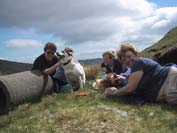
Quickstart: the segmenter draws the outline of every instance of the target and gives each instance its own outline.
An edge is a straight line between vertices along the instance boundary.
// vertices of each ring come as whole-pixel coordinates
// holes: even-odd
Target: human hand
[[[120,75],[114,74],[114,78],[116,82],[117,80],[119,82],[125,79],[126,78]]]
[[[102,68],[102,72],[107,72],[107,71],[106,67],[102,67],[101,70]]]
[[[117,95],[118,91],[117,88],[113,87],[110,87],[106,89],[104,93],[106,97],[107,96],[112,95]]]

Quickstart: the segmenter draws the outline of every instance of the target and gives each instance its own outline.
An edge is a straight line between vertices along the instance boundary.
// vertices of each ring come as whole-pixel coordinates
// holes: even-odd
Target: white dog
[[[66,50],[59,52],[61,53],[57,53],[57,54],[60,58],[60,62],[64,65],[61,67],[63,67],[65,75],[67,81],[71,86],[73,90],[79,89],[84,87],[86,78],[85,77],[85,72],[82,66],[78,61],[74,59],[72,55],[73,53],[72,49],[68,50],[64,49]]]

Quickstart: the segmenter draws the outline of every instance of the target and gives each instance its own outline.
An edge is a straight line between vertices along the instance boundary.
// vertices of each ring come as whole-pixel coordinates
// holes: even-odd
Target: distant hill
[[[32,68],[32,64],[24,63],[15,62],[11,61],[4,60],[0,60],[0,75],[12,74],[13,73],[21,72],[30,70]],[[79,62],[84,65],[90,65],[97,64],[101,64],[102,60],[101,58],[96,58],[96,59],[80,60]]]
[[[102,63],[102,59],[100,58],[95,58],[97,59],[93,59],[79,60],[79,61],[81,64],[86,65],[100,64]]]
[[[29,70],[32,68],[32,64],[23,63],[8,61],[4,60],[0,60],[0,75],[12,74],[13,73],[21,72]]]
[[[177,65],[177,27],[176,27],[172,29],[163,37],[163,38],[153,45],[147,48],[143,51],[142,50],[142,54],[146,57],[152,58],[153,59],[157,61],[162,64],[172,63],[176,63]]]

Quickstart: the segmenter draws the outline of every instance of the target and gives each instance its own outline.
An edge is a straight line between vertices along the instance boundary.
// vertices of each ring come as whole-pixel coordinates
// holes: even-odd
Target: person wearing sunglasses
[[[32,70],[40,70],[43,74],[48,75],[50,75],[54,81],[58,83],[58,85],[62,85],[66,84],[66,80],[59,80],[61,79],[65,79],[64,72],[64,70],[62,74],[60,74],[61,77],[57,79],[53,77],[55,73],[57,68],[61,68],[62,70],[62,65],[59,61],[59,60],[55,54],[57,50],[57,48],[55,44],[51,42],[48,42],[44,47],[44,53],[40,55],[40,56],[36,58],[33,64]]]

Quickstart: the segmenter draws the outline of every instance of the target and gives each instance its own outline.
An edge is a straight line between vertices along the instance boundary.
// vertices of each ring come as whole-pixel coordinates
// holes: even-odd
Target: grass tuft
[[[144,132],[142,133],[151,132],[169,132],[177,132],[177,117],[176,107],[164,104],[146,104],[142,105],[136,104],[126,104],[122,102],[106,99],[102,93],[90,89],[92,88],[88,85],[83,89],[79,92],[84,92],[90,95],[83,97],[76,97],[69,93],[64,93],[48,95],[41,99],[41,101],[34,103],[33,101],[32,103],[28,102],[18,106],[13,110],[9,114],[0,116],[0,132],[7,132],[11,133],[18,132],[64,132],[71,133],[69,132],[84,133],[105,133],[110,132],[130,133],[134,133]],[[108,110],[97,107],[103,105],[110,108],[125,111],[128,113],[128,117],[124,117],[110,109]]]

